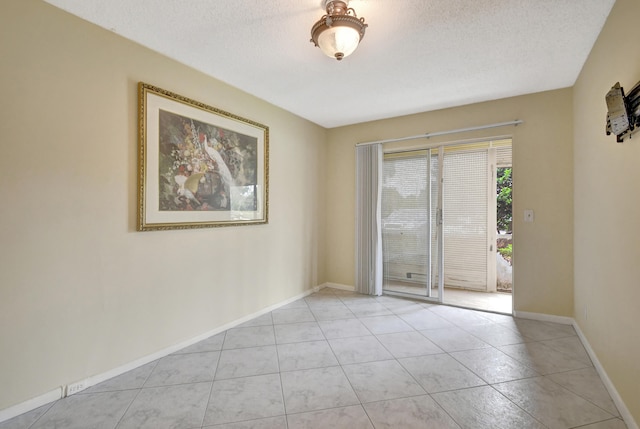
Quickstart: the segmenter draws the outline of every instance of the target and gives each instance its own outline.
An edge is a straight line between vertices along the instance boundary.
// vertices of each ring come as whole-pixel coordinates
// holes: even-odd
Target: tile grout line
[[[280,383],[280,387],[281,387],[280,391],[282,399],[283,410],[284,414],[285,425],[286,429],[288,429],[289,424],[288,421],[288,416],[285,398],[284,389],[284,384],[282,378],[282,370],[281,372],[279,353],[278,346],[279,345],[275,344],[276,354],[276,360],[278,371],[278,376]],[[274,332],[274,342],[275,340],[275,330]]]
[[[372,427],[375,427],[365,408],[364,408],[362,400],[358,394],[351,381],[344,370],[343,365],[340,361],[330,341],[326,337],[323,331],[323,335],[324,335],[328,345],[335,358],[342,373],[359,403],[359,405],[367,417]],[[347,309],[355,316],[355,320],[359,320],[353,311],[347,306]],[[364,324],[365,329],[370,330]],[[345,407],[334,407],[337,408],[347,408]]]
[[[381,402],[402,399],[412,398],[426,395],[432,399],[439,408],[455,422],[456,421],[440,404],[421,384],[412,373],[409,372],[400,361],[400,358],[395,357],[388,346],[382,343],[379,336],[384,335],[390,335],[416,332],[429,341],[432,341],[419,330],[405,320],[402,315],[410,313],[396,313],[401,307],[382,305],[390,311],[392,315],[401,320],[411,328],[411,331],[406,331],[383,333],[376,334],[366,325],[362,322],[361,318],[374,317],[386,317],[384,316],[373,316],[364,314],[361,316],[356,315],[340,296],[336,294],[326,294],[328,302],[336,297],[348,311],[354,316],[353,320],[357,320],[371,335],[360,335],[349,337],[334,338],[339,339],[372,336],[376,339],[376,342],[392,357],[387,359],[367,361],[365,362],[356,362],[349,364],[343,364],[337,358],[335,351],[325,333],[320,325],[321,322],[305,300],[306,307],[299,309],[305,309],[309,311],[314,319],[314,323],[318,327],[324,342],[328,345],[337,363],[336,365],[323,366],[317,368],[329,368],[339,366],[343,375],[346,379],[360,406],[364,411],[373,426],[373,421],[367,412],[365,405],[371,403]],[[405,396],[399,398],[385,399],[377,401],[363,402],[346,373],[345,367],[351,365],[359,365],[371,362],[383,362],[386,361],[395,361],[411,378],[418,386],[423,387],[424,394]],[[551,376],[558,374],[563,374],[582,370],[593,369],[602,383],[602,379],[595,367],[589,356],[590,365],[582,368],[570,369],[527,377],[523,377],[494,383],[490,383],[483,377],[478,374],[454,356],[453,353],[462,352],[476,349],[462,350],[448,351],[444,350],[440,353],[435,354],[446,354],[456,362],[486,383],[486,385],[506,399],[509,403],[513,404],[526,415],[530,416],[534,421],[539,422],[542,426],[547,427],[531,414],[496,388],[496,386],[507,383],[537,378],[549,380],[552,383],[562,389],[583,399],[588,403],[601,410],[612,417],[599,421],[601,422],[613,420],[623,420],[620,414],[617,416],[602,408],[595,403],[561,384],[551,379]],[[544,343],[546,342],[577,337],[579,341],[580,339],[578,334],[535,340],[522,334],[517,330],[517,326],[511,326],[506,323],[502,323],[488,319],[490,323],[486,326],[501,326],[521,336],[523,340],[531,340],[523,342],[498,346],[487,343],[480,337],[464,328],[464,325],[460,325],[453,323],[455,327],[460,329],[468,335],[487,345],[487,347],[479,350],[493,350],[501,353],[523,366],[537,372],[537,369],[502,351],[497,347],[518,346],[525,346],[528,344],[538,344],[556,352],[567,358],[578,362],[582,362],[582,360],[574,358],[575,353],[573,353],[571,348],[567,347],[566,352],[558,348]],[[276,335],[275,326],[303,323],[306,322],[293,321],[286,323],[276,325],[271,311],[271,324],[266,326],[271,326],[270,334],[273,339],[273,345],[276,351],[276,365],[281,387],[280,392],[282,399],[284,413],[285,427],[289,426],[288,416],[310,412],[345,408],[345,406],[339,407],[330,407],[319,410],[314,410],[288,414],[286,406],[282,372],[280,363],[279,350],[279,346],[276,340]],[[159,363],[160,359],[157,358],[152,369],[146,376],[140,387],[133,389],[116,389],[115,392],[124,392],[130,390],[137,390],[137,392],[115,424],[114,428],[122,425],[124,417],[130,411],[132,406],[144,389],[161,388],[172,386],[187,385],[196,384],[194,383],[182,383],[158,386],[145,387]],[[208,407],[211,402],[212,394],[216,376],[221,364],[221,357],[228,339],[227,334],[231,329],[242,329],[243,327],[231,328],[224,331],[224,337],[218,353],[218,359],[213,373],[213,377],[209,394],[209,398],[206,404],[200,427],[204,429],[204,424],[206,417]],[[50,405],[29,427],[32,428],[63,399],[53,401]],[[482,386],[469,387],[438,392],[438,394],[443,393],[453,392],[482,387]],[[279,345],[311,343],[319,340],[310,340],[306,341],[299,341],[287,342]],[[256,346],[242,347],[226,350],[239,350],[257,347],[267,347],[266,346]],[[553,322],[535,321],[544,325],[555,326]],[[450,320],[440,315],[433,311],[430,312],[435,315],[450,322]],[[233,377],[230,379],[238,379],[252,377],[251,375],[240,377]],[[336,321],[352,320],[351,318],[345,319],[331,319]],[[411,356],[416,357],[430,356],[434,354]],[[261,420],[262,418],[255,419],[241,420],[244,421]],[[205,352],[202,351],[198,352],[190,352],[200,354]],[[586,425],[593,424],[598,422],[586,423]],[[370,300],[363,305],[370,304]],[[245,328],[254,328],[252,325]],[[106,392],[93,392],[96,393],[108,393]],[[435,342],[436,347],[440,348]],[[185,352],[183,355],[190,354]],[[542,332],[548,332],[543,329]],[[614,406],[617,407],[614,401]]]
[[[383,334],[374,334],[367,326],[363,324],[371,333],[381,345],[393,358],[392,360],[396,362],[411,378],[425,393],[419,395],[405,396],[398,398],[389,399],[378,401],[371,401],[374,402],[381,402],[399,399],[404,399],[424,396],[428,396],[436,405],[440,409],[447,415],[450,417],[453,422],[457,422],[447,411],[438,404],[428,391],[415,377],[412,373],[405,368],[397,357],[393,354],[389,348],[382,343],[378,337],[378,335],[386,335],[402,333],[404,332],[395,332]],[[424,337],[415,327],[410,324],[399,315],[394,313],[392,309],[382,304],[386,308],[394,315],[405,322],[412,328],[412,331],[403,331],[406,332],[415,332]],[[361,400],[361,405],[368,418],[372,425],[375,426],[366,408]],[[444,353],[448,353],[443,350]],[[436,347],[441,348],[436,345]],[[427,338],[428,341],[431,341]]]
[[[160,359],[157,359],[153,367],[149,373],[145,378],[140,387],[135,389],[122,389],[111,391],[114,392],[121,392],[131,390],[137,390],[136,394],[129,403],[120,417],[116,423],[113,428],[116,429],[122,422],[124,417],[143,390],[146,383],[159,363]],[[98,393],[109,393],[107,392],[95,392]],[[90,392],[86,395],[91,394]]]
[[[569,388],[569,387],[563,385],[550,378],[549,375],[553,375],[576,371],[584,370],[590,368],[583,368],[581,369],[564,371],[564,372],[555,373],[543,376],[544,378],[557,385],[562,389],[566,390],[571,393],[579,397],[594,406],[606,413],[610,415],[614,418],[620,418],[620,415],[617,416],[612,414],[607,410],[604,409],[594,402]],[[619,415],[619,411],[615,405],[616,404],[612,402]],[[611,420],[610,419],[606,419],[601,421]],[[594,422],[592,423],[586,423],[589,424],[598,423]]]
[[[36,420],[29,425],[27,429],[33,428],[44,416],[56,403],[62,399],[62,398],[56,400],[51,402],[49,406]],[[18,417],[17,415],[16,418]]]
[[[204,428],[204,422],[206,418],[208,408],[211,401],[213,389],[217,372],[222,356],[223,347],[226,340],[227,332],[229,330],[224,330],[224,336],[221,346],[220,344],[220,349],[217,362],[216,361],[216,366],[213,372],[213,377],[211,383],[210,391],[201,421],[201,428]]]
[[[535,421],[539,423],[544,427],[549,427],[541,421],[526,410],[518,404],[516,403],[501,392],[492,385],[489,385],[491,388],[507,400],[527,415],[528,415]]]

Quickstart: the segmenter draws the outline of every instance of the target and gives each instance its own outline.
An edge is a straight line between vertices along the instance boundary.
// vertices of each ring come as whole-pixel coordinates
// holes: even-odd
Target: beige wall
[[[520,119],[526,122],[519,126],[471,132],[429,139],[429,143],[508,134],[513,136],[514,203],[514,270],[515,310],[565,316],[573,316],[573,149],[571,89],[564,89],[391,119],[333,129],[329,130],[327,164],[331,167],[327,177],[327,281],[354,286],[354,257],[355,143],[392,138]],[[523,209],[534,209],[535,223],[523,223]]]
[[[37,0],[3,0],[0,25],[0,309],[0,410],[67,384],[107,371],[292,297],[324,282],[324,182],[326,130]],[[270,220],[269,225],[159,232],[135,232],[137,141],[137,83],[141,80],[270,126]]]
[[[622,144],[617,144],[615,136],[606,136],[604,132],[606,111],[605,94],[618,80],[627,92],[640,80],[640,57],[635,33],[640,15],[640,3],[636,0],[618,0],[585,65],[574,88],[575,220],[575,317],[601,362],[636,421],[640,421],[640,314],[640,226],[640,134]]]

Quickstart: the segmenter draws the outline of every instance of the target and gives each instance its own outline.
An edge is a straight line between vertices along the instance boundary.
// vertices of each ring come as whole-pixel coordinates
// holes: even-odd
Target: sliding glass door
[[[441,295],[441,280],[442,253],[439,249],[442,243],[439,239],[442,235],[441,184],[440,172],[442,164],[440,150],[424,150],[389,154],[385,154],[382,195],[382,230],[383,252],[383,291],[402,294],[415,295],[438,300]]]
[[[460,292],[475,293],[475,299],[480,299],[478,293],[485,293],[483,299],[497,290],[496,244],[497,236],[496,203],[496,169],[501,159],[511,156],[511,139],[453,145],[445,145],[417,150],[384,154],[382,197],[383,292],[414,296],[450,303],[444,292],[445,286],[452,297]]]

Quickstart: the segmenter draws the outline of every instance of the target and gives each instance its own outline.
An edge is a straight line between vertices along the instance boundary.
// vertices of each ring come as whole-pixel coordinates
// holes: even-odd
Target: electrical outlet
[[[88,385],[84,384],[86,383],[82,381],[73,384],[67,385],[65,391],[65,396],[69,396],[79,392],[86,389]]]

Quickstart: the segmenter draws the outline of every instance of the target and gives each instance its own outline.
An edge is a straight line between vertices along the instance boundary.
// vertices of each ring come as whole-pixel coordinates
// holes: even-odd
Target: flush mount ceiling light
[[[354,9],[348,7],[348,0],[325,0],[325,5],[327,14],[314,24],[311,30],[311,41],[327,56],[341,60],[354,52],[363,36],[368,25],[364,23],[364,18],[358,18]]]

